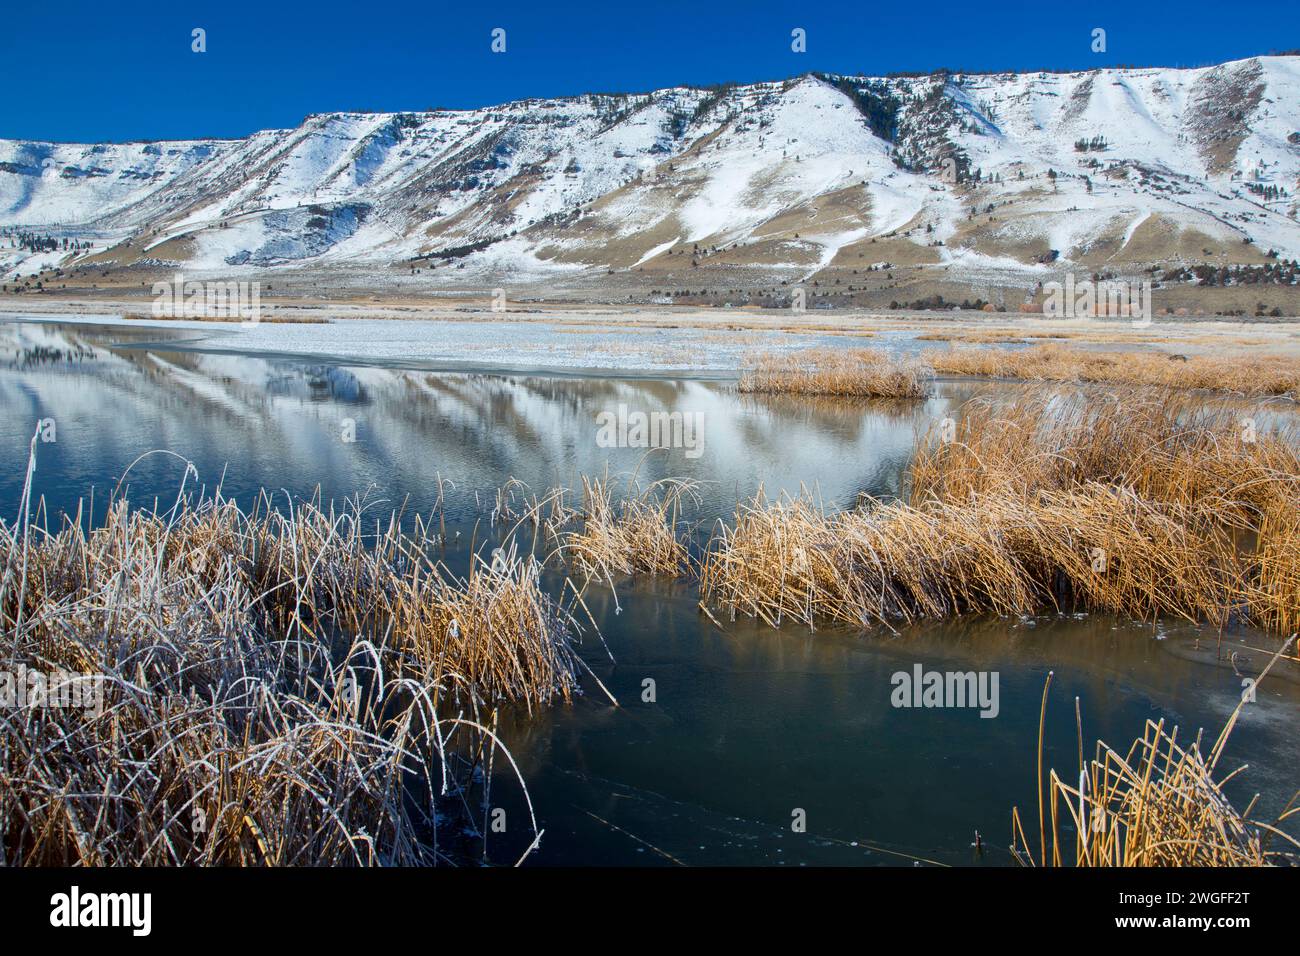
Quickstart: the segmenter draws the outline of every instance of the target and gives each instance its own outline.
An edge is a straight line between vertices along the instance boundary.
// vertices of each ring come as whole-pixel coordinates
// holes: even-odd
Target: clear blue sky
[[[489,105],[515,99],[605,91],[642,91],[672,85],[779,79],[813,70],[870,73],[936,69],[1070,69],[1119,64],[1199,65],[1300,46],[1300,18],[1285,4],[1229,8],[1211,0],[1073,3],[918,0],[827,2],[624,0],[576,4],[544,0],[442,3],[374,2],[255,3],[239,0],[177,4],[23,0],[7,7],[0,23],[0,137],[80,141],[241,136],[258,129],[294,126],[308,113],[346,109],[395,110]],[[1090,50],[1092,28],[1107,29],[1107,53]],[[191,29],[206,29],[207,53],[191,52]],[[507,53],[491,53],[491,30],[505,28]],[[791,29],[807,31],[807,53],[791,52]]]

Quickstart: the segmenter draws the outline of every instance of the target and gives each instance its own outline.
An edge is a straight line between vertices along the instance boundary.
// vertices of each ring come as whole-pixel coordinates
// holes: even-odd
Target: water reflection
[[[457,490],[447,496],[450,519],[470,518],[483,498],[512,476],[538,491],[557,485],[577,486],[580,474],[634,474],[647,481],[670,476],[696,478],[703,485],[703,520],[731,513],[737,497],[813,489],[831,506],[849,505],[860,492],[897,495],[915,431],[945,413],[958,389],[954,386],[927,402],[904,404],[738,396],[729,384],[669,379],[619,380],[438,373],[388,368],[330,366],[285,359],[145,348],[113,329],[15,323],[0,326],[0,353],[14,356],[0,377],[0,399],[6,411],[0,439],[12,462],[23,459],[35,421],[50,417],[58,424],[58,444],[40,447],[40,492],[54,508],[72,509],[91,484],[117,479],[141,452],[162,447],[195,462],[203,481],[244,502],[263,486],[306,497],[319,485],[328,499],[366,492],[422,510],[434,504],[440,477]],[[703,415],[703,454],[689,458],[685,449],[601,448],[596,416],[622,405],[635,412]],[[174,493],[180,472],[177,462],[158,456],[131,469],[130,486],[139,501]],[[0,477],[0,497],[17,501],[21,466]]]

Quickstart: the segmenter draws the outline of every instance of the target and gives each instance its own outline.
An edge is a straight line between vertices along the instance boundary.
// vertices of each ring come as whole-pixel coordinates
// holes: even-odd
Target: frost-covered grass
[[[576,619],[540,588],[541,565],[508,545],[456,577],[434,557],[440,536],[422,524],[405,533],[395,519],[378,525],[358,507],[337,511],[306,502],[283,514],[265,499],[250,513],[223,499],[180,496],[169,510],[134,510],[120,499],[92,530],[75,520],[47,528],[32,500],[30,466],[17,524],[0,522],[0,631],[5,675],[58,674],[98,689],[88,706],[51,706],[55,692],[0,709],[0,862],[6,865],[332,865],[429,864],[458,858],[439,841],[439,821],[475,818],[465,786],[486,762],[513,763],[493,734],[491,712],[502,702],[533,709],[577,691]]]

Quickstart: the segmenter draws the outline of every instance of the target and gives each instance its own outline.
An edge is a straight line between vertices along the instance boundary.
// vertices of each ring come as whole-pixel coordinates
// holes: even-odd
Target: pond
[[[587,600],[604,643],[588,634],[581,653],[622,707],[595,690],[532,716],[504,714],[503,736],[521,770],[543,835],[534,864],[849,865],[1007,864],[1011,806],[1036,821],[1035,760],[1043,682],[1053,672],[1047,731],[1047,765],[1077,774],[1076,697],[1083,712],[1085,751],[1100,737],[1123,752],[1151,718],[1214,738],[1241,697],[1242,675],[1258,672],[1277,639],[1243,631],[1223,636],[1237,660],[1216,660],[1217,633],[1176,622],[1137,623],[1107,615],[1057,614],[1011,619],[975,616],[887,632],[709,620],[691,582],[639,579],[589,591]],[[898,496],[917,436],[976,390],[969,383],[941,383],[934,398],[906,405],[742,396],[729,381],[424,370],[195,349],[167,330],[10,321],[0,325],[0,444],[9,466],[0,473],[0,505],[7,521],[18,513],[29,443],[39,421],[52,441],[38,441],[34,491],[51,514],[99,515],[115,490],[141,506],[174,501],[188,460],[199,474],[186,485],[248,504],[265,488],[283,503],[318,493],[327,500],[362,495],[375,513],[443,511],[453,543],[450,566],[464,566],[468,541],[484,539],[497,489],[517,478],[517,496],[580,486],[581,476],[694,479],[699,541],[760,489],[770,497],[807,489],[831,508],[850,507],[861,495]],[[1300,681],[1289,666],[1259,688],[1228,748],[1228,765],[1251,764],[1229,792],[1240,807],[1261,792],[1261,817],[1270,818],[1289,800],[1300,749],[1295,730]],[[893,691],[918,673],[976,673],[996,683],[985,706],[901,707]],[[626,422],[637,413],[669,423],[699,422],[699,431],[673,449],[647,449],[632,429],[601,432],[601,415]],[[491,797],[516,821],[528,813],[512,777],[498,766]],[[532,839],[514,826],[489,838],[489,858],[513,861]]]

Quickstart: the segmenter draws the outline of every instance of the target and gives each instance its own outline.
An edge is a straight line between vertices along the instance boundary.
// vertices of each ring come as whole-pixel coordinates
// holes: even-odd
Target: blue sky
[[[349,109],[390,110],[480,106],[517,99],[603,91],[641,91],[665,86],[783,78],[812,70],[871,73],[936,69],[1069,69],[1118,64],[1199,65],[1300,46],[1300,19],[1274,4],[1248,16],[1231,16],[1219,2],[978,3],[923,0],[887,3],[787,2],[711,0],[570,4],[558,2],[429,3],[252,3],[120,4],[62,1],[11,5],[0,27],[0,75],[3,79],[0,137],[81,141],[240,136],[258,129],[294,126],[308,113]],[[1091,52],[1092,28],[1107,29],[1107,53]],[[791,52],[791,29],[807,31],[807,53]],[[191,29],[206,29],[207,52],[191,52]],[[506,29],[506,53],[491,53],[491,30]]]

